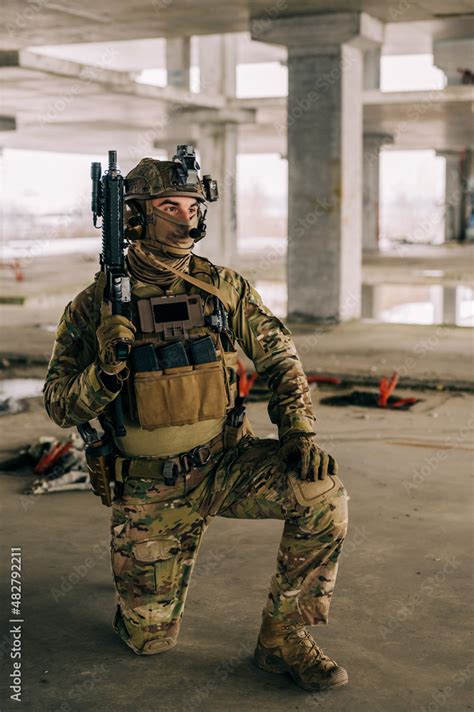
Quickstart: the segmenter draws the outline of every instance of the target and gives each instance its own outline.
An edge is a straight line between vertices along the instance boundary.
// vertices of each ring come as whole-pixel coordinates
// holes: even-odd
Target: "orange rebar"
[[[255,381],[258,377],[258,374],[254,371],[249,376],[244,366],[240,360],[238,360],[239,390],[239,395],[244,397],[248,395]],[[308,375],[307,378],[308,383],[327,383],[336,385],[340,385],[342,383],[342,379],[332,376],[312,375]]]
[[[239,395],[242,397],[247,397],[258,375],[255,371],[248,375],[245,367],[242,362],[238,359],[237,365],[239,380]]]
[[[22,269],[20,260],[16,259],[10,262],[6,261],[0,261],[0,267],[5,268],[9,268],[13,269],[15,273],[15,277],[16,281],[24,281],[24,273]]]
[[[401,399],[391,404],[390,405],[391,408],[399,408],[404,406],[405,405],[412,405],[418,402],[419,398],[418,400],[416,397],[406,397],[408,398]]]
[[[380,407],[387,407],[389,398],[392,394],[396,387],[399,379],[399,374],[395,371],[388,380],[384,375],[379,383],[379,396],[376,404]]]
[[[326,376],[312,375],[308,375],[307,378],[308,383],[328,383],[336,385],[340,385],[343,380],[337,377]]]

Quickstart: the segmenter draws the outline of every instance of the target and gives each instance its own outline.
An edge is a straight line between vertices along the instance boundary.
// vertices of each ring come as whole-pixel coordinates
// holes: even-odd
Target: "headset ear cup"
[[[124,226],[125,224],[124,232],[126,239],[133,240],[141,239],[144,232],[145,220],[142,209],[138,201],[131,200],[125,203],[124,216]]]

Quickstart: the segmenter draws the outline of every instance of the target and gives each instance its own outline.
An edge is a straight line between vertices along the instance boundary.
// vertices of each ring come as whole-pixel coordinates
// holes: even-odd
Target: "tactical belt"
[[[188,476],[191,471],[202,467],[210,461],[212,456],[222,451],[224,446],[224,437],[222,432],[207,443],[196,447],[188,451],[172,457],[160,458],[127,458],[122,461],[121,468],[121,473],[123,480],[131,478],[156,479],[163,479],[166,484],[173,485],[180,475]]]

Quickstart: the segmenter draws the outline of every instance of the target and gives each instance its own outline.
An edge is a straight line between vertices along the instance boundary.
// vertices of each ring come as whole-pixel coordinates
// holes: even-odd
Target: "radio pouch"
[[[85,452],[86,460],[91,482],[93,493],[101,498],[102,504],[109,507],[112,505],[112,494],[110,484],[112,480],[113,464],[113,445],[109,442],[104,443],[100,440],[95,443],[91,443],[86,447]]]

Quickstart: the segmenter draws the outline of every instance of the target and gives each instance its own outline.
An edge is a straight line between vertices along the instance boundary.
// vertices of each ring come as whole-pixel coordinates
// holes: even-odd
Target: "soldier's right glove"
[[[293,471],[299,479],[313,481],[325,479],[329,475],[337,475],[338,469],[337,463],[333,457],[318,446],[314,439],[314,434],[301,432],[292,432],[283,437],[280,443],[280,447],[278,453],[279,458],[288,472]]]
[[[125,317],[120,315],[109,315],[103,319],[96,332],[98,344],[98,359],[101,370],[108,375],[113,375],[118,373],[126,367],[126,358],[135,339],[136,329],[132,322]],[[117,358],[117,351],[123,351],[124,358]]]

